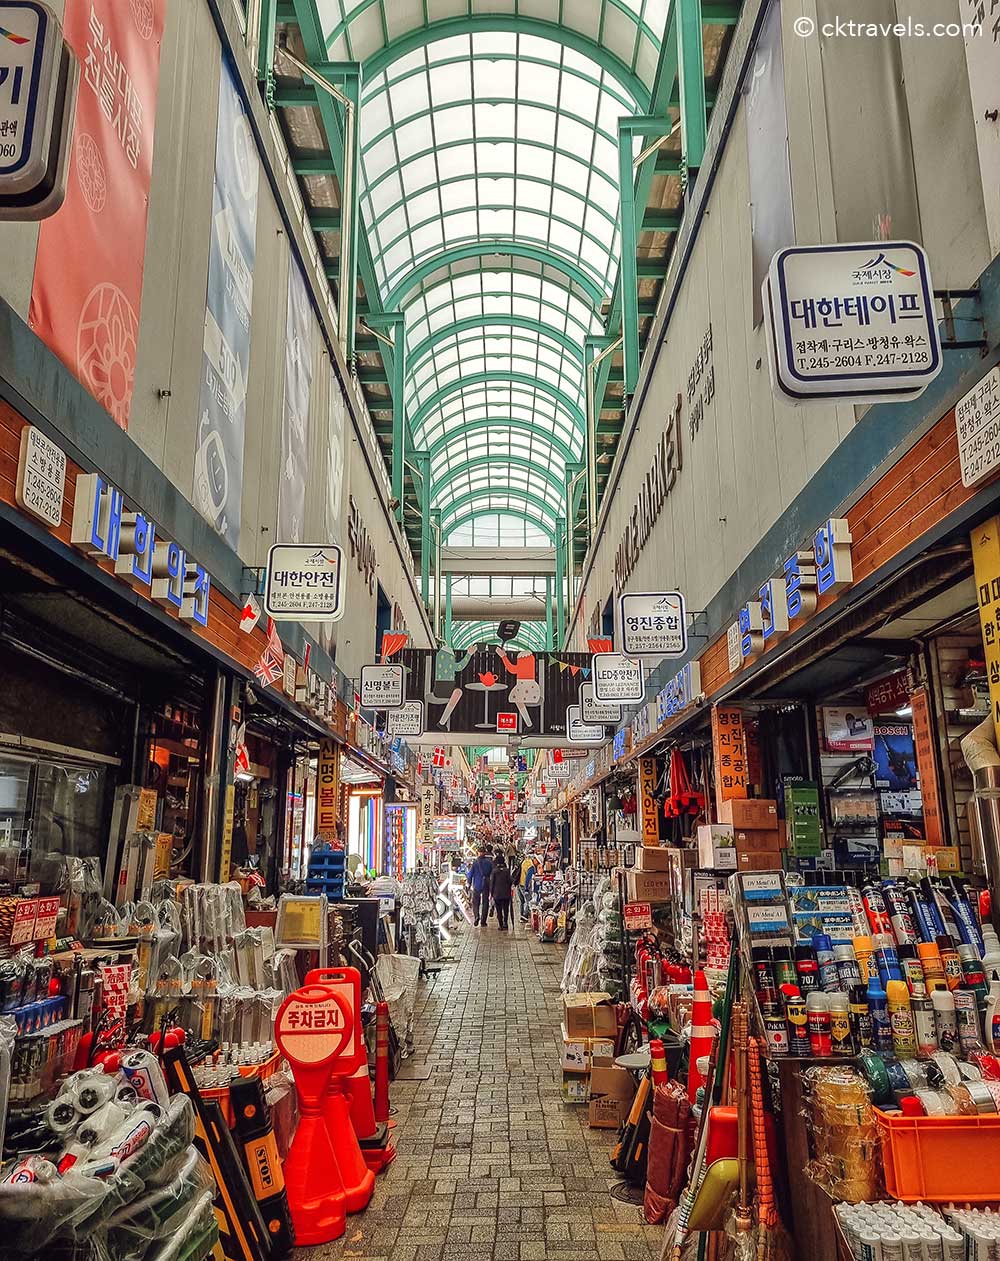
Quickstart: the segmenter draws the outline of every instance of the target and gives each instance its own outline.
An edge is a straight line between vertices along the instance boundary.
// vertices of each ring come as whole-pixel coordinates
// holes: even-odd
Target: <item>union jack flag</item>
[[[276,629],[273,619],[268,619],[268,642],[253,669],[254,676],[265,686],[269,686],[283,676],[284,656],[284,650]]]

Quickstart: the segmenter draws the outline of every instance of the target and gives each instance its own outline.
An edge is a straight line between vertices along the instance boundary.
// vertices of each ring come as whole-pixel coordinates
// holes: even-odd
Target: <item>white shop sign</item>
[[[923,248],[907,241],[790,247],[775,253],[763,288],[772,386],[779,397],[792,402],[844,400],[854,402],[912,399],[921,393],[942,369],[942,358],[928,261]]]
[[[424,732],[424,701],[417,700],[407,702],[396,709],[390,710],[387,716],[387,733],[391,736],[414,737],[421,736]]]
[[[956,404],[955,417],[963,485],[969,488],[1000,466],[1000,364],[994,368]]]
[[[686,615],[684,597],[679,591],[656,593],[626,593],[619,598],[622,652],[630,656],[676,657],[684,655],[687,649]]]
[[[621,704],[609,702],[598,702],[595,697],[593,684],[588,682],[580,685],[579,698],[582,721],[587,724],[616,724],[621,721],[622,711]]]
[[[51,526],[57,526],[61,523],[67,462],[65,453],[34,426],[26,424],[21,433],[18,470],[15,497],[19,507]]]
[[[604,725],[584,723],[581,714],[581,709],[579,705],[569,705],[566,710],[566,732],[567,740],[574,744],[603,744],[606,740]]]
[[[400,665],[369,664],[362,667],[360,690],[361,704],[363,708],[392,710],[402,706],[404,702],[404,668]]]
[[[336,621],[343,615],[342,588],[343,552],[337,544],[282,545],[277,543],[269,549],[264,598],[264,611],[275,620],[310,621]]]
[[[600,702],[632,702],[642,700],[644,693],[641,663],[617,652],[593,654],[593,686],[595,699]]]

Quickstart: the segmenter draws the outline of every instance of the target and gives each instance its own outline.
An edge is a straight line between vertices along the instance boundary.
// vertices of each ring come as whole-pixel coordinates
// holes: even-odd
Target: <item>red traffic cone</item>
[[[698,1067],[699,1060],[710,1055],[716,1034],[716,1030],[712,1020],[712,1002],[704,971],[699,970],[695,973],[694,984],[694,994],[691,1018],[691,1033],[689,1051],[688,1082],[688,1095],[690,1103],[694,1103],[698,1087],[704,1083],[704,1078]]]
[[[364,1160],[351,1119],[351,1077],[333,1073],[330,1078],[324,1100],[324,1116],[334,1155],[343,1184],[347,1213],[359,1212],[369,1204],[374,1188],[374,1174]]]
[[[387,1002],[378,1002],[376,1006],[376,1047],[374,1113],[377,1122],[390,1123],[389,1116],[390,1109],[389,1096],[389,1010]]]

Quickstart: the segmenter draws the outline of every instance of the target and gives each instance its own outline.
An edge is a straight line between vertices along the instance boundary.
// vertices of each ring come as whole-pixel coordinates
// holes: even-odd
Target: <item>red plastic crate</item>
[[[886,1188],[889,1195],[904,1202],[996,1202],[1000,1196],[1000,1116],[907,1117],[887,1114],[875,1109],[875,1116],[881,1137]]]

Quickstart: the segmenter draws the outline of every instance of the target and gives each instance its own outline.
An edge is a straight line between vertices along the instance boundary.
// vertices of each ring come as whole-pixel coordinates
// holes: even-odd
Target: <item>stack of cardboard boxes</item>
[[[608,993],[593,992],[564,994],[562,1033],[562,1092],[566,1102],[589,1105],[589,1125],[593,1128],[616,1128],[629,1111],[635,1088],[631,1074],[615,1066],[614,1062],[617,1034],[616,1010]]]
[[[777,814],[777,802],[772,799],[731,799],[721,803],[719,810],[720,823],[698,826],[699,866],[705,869],[726,870],[773,870],[782,868],[782,852],[785,846],[785,830]]]
[[[634,866],[626,870],[627,892],[628,901],[655,904],[669,901],[671,896],[670,867],[670,850],[665,847],[651,846],[638,846],[635,851],[635,859]]]

